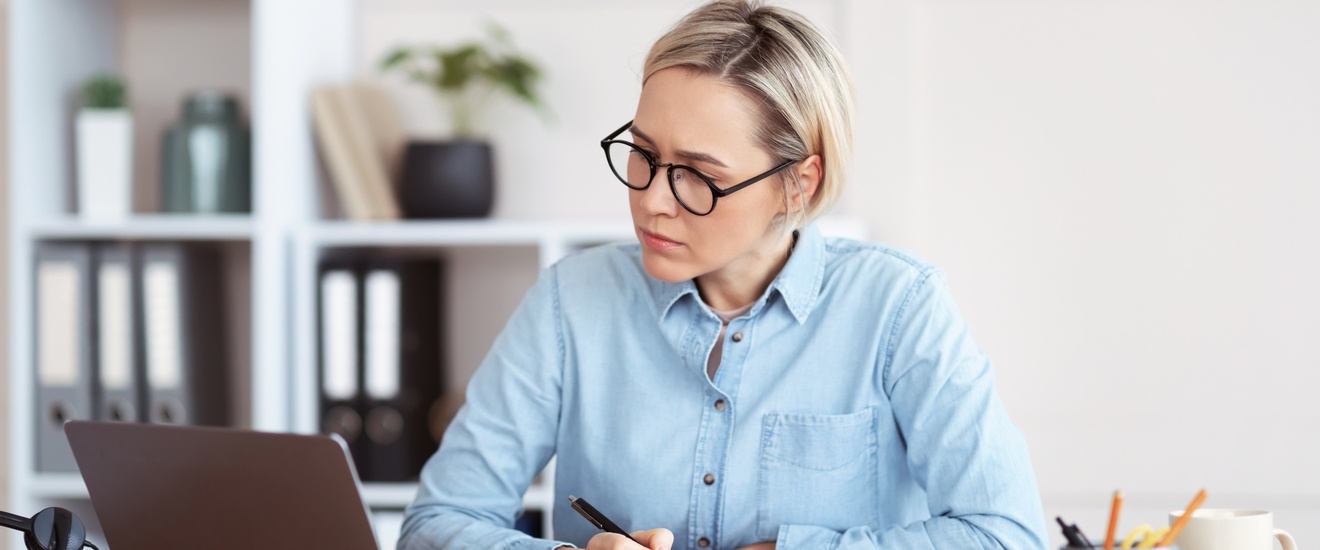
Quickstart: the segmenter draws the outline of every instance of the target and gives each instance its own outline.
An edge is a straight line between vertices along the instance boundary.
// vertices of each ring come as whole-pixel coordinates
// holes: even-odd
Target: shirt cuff
[[[776,542],[776,550],[796,550],[800,549],[827,550],[837,549],[841,543],[842,534],[827,528],[807,525],[781,525]]]

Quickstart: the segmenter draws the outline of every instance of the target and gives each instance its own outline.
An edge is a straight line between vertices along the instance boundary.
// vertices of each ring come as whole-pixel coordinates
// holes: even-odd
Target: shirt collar
[[[812,224],[801,230],[796,244],[788,261],[758,302],[765,301],[771,291],[778,292],[799,324],[804,323],[818,301],[825,265],[825,241],[816,226]],[[671,284],[651,277],[652,293],[659,311],[659,318],[663,319],[677,302],[687,294],[698,300],[698,294],[694,279]],[[752,312],[761,310],[759,302]]]

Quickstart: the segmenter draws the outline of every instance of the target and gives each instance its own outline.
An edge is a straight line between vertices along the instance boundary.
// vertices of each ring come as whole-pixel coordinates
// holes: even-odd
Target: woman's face
[[[703,217],[690,213],[676,199],[668,183],[667,169],[661,166],[648,189],[629,191],[631,213],[642,248],[644,267],[652,277],[675,283],[730,268],[737,274],[760,263],[767,256],[786,252],[769,250],[782,240],[782,234],[773,227],[772,220],[784,211],[781,177],[773,176],[718,200],[713,211]],[[694,168],[711,179],[720,188],[728,188],[767,171],[780,162],[755,144],[755,108],[741,92],[708,77],[683,68],[668,68],[653,74],[644,85],[631,132],[633,141],[660,163],[682,164]]]

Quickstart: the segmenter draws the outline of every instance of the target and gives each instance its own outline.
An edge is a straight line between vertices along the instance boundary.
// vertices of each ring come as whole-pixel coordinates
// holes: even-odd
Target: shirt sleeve
[[[883,376],[896,421],[906,443],[908,466],[926,493],[931,519],[878,532],[866,526],[840,532],[810,525],[782,525],[777,539],[777,550],[818,549],[922,549],[927,548],[1046,549],[1045,520],[1026,444],[997,396],[990,360],[973,344],[968,327],[954,305],[941,272],[931,269],[915,282],[894,321]]]
[[[532,538],[512,527],[523,506],[522,497],[534,477],[553,456],[559,419],[564,356],[555,267],[543,271],[536,285],[527,293],[467,386],[466,402],[444,434],[440,448],[421,470],[418,498],[406,510],[398,548],[402,550],[465,549],[552,549],[571,544]]]

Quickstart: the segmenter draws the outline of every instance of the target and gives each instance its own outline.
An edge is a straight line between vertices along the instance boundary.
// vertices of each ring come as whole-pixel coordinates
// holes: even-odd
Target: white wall
[[[1287,517],[1279,522],[1311,542],[1320,540],[1320,441],[1313,435],[1320,411],[1314,400],[1320,344],[1320,261],[1317,257],[1320,129],[1320,4],[1315,3],[1144,1],[1116,2],[906,2],[907,66],[895,69],[908,92],[906,180],[900,184],[908,216],[894,230],[905,244],[949,270],[953,288],[983,347],[996,359],[1003,396],[1030,441],[1047,510],[1100,524],[1108,492],[1122,487],[1133,504],[1157,509],[1183,506],[1201,486],[1210,490],[1209,506],[1275,508]]]
[[[1320,3],[1271,1],[807,0],[783,3],[801,9],[837,34],[852,64],[859,90],[858,168],[844,208],[869,220],[879,240],[905,247],[945,268],[979,342],[996,361],[1001,394],[1030,443],[1047,510],[1100,530],[1113,488],[1128,494],[1127,523],[1162,522],[1166,510],[1184,505],[1201,486],[1210,490],[1208,506],[1272,508],[1304,544],[1320,540],[1320,444],[1313,430],[1320,413],[1312,397],[1320,348],[1320,266],[1314,242],[1320,231],[1320,101]],[[507,110],[492,117],[500,181],[497,215],[511,217],[626,217],[623,188],[610,185],[595,142],[630,117],[638,90],[637,72],[649,43],[694,3],[681,1],[636,2],[499,0],[477,11],[453,1],[370,0],[362,8],[363,67],[367,73],[386,49],[402,41],[448,42],[473,36],[487,16],[510,28],[517,42],[546,64],[555,122],[547,126],[523,110]],[[422,91],[398,89],[411,129],[419,135],[443,134],[444,116]]]

